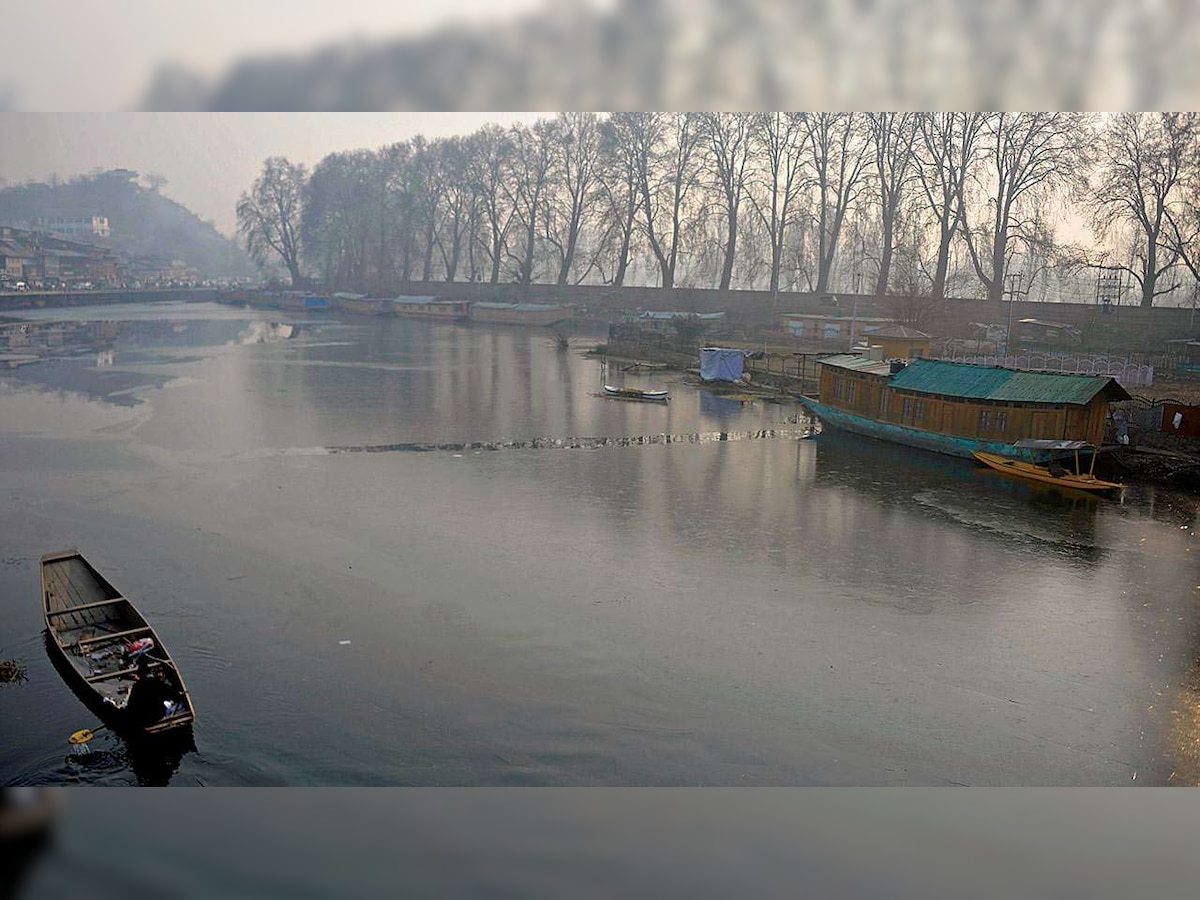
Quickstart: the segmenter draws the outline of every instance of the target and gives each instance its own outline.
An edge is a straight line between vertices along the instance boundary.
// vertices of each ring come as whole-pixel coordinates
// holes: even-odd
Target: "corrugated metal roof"
[[[1112,398],[1127,398],[1128,394],[1111,377],[1033,372],[924,359],[911,360],[906,368],[891,378],[890,386],[898,389],[976,399],[1011,402],[1086,404],[1100,392],[1108,389]]]
[[[719,320],[725,317],[725,312],[705,313],[697,313],[682,311],[643,311],[632,314],[635,318],[670,321],[679,318],[687,319],[692,318],[700,320]]]
[[[887,376],[890,372],[890,365],[889,361],[871,360],[866,355],[856,354],[842,354],[833,356],[824,357],[817,360],[820,364],[870,374]]]
[[[897,323],[883,326],[870,331],[871,337],[888,337],[906,339],[929,339],[930,335],[913,328]]]
[[[534,311],[560,310],[565,308],[562,304],[514,303],[508,303],[484,301],[475,302],[475,306],[480,309]]]

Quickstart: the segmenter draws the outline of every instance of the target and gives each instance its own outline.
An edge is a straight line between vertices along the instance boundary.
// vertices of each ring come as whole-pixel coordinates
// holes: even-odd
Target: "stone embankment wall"
[[[49,308],[134,303],[152,303],[176,301],[199,302],[218,300],[220,290],[209,288],[199,289],[179,288],[167,289],[61,292],[10,292],[0,294],[0,314],[8,310],[35,308]]]

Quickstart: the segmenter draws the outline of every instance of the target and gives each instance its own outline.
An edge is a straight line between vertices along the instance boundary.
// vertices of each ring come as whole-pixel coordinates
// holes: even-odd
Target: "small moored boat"
[[[194,709],[182,678],[160,638],[130,600],[120,594],[78,551],[68,550],[41,557],[41,585],[45,624],[51,641],[75,679],[84,699],[94,700],[95,711],[118,728],[147,735],[158,734],[185,726],[194,721]]]
[[[1121,484],[1100,479],[1093,474],[1097,447],[1089,443],[1077,441],[1021,440],[1013,445],[1015,451],[1025,453],[1040,453],[1045,461],[1041,464],[982,451],[973,454],[976,459],[991,468],[1004,474],[1038,483],[1099,493],[1118,490]],[[1090,464],[1085,472],[1080,457],[1080,452],[1091,455]]]
[[[603,385],[605,395],[621,399],[647,401],[668,402],[670,393],[666,390],[642,390],[623,388],[607,385]]]

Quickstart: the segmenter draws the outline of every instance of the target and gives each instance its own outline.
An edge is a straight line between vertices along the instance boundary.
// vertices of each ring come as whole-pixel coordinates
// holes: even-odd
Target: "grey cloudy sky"
[[[213,222],[226,234],[234,232],[236,198],[253,182],[266,156],[279,155],[312,165],[330,152],[376,147],[420,134],[431,137],[469,133],[488,121],[502,124],[539,118],[535,113],[308,113],[9,113],[0,113],[0,177],[11,183],[45,179],[53,172],[64,178],[96,168],[123,167],[162,174],[169,180],[162,192]]]
[[[77,0],[4,0],[4,32],[7,37],[0,58],[0,88],[5,88],[12,108],[31,110],[105,110],[135,108],[154,71],[166,62],[211,75],[246,54],[291,52],[338,39],[419,34],[444,26],[467,23],[483,27],[546,6],[546,0],[342,0],[288,0],[287,4],[234,0],[209,0],[193,4],[165,3],[160,0],[120,0],[108,3],[82,3]]]

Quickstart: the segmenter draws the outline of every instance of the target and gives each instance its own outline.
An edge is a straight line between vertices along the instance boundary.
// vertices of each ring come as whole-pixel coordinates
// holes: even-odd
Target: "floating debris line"
[[[334,446],[323,448],[330,453],[436,452],[441,451],[455,452],[536,449],[594,449],[676,444],[701,444],[738,441],[776,439],[802,439],[814,435],[814,428],[808,427],[799,429],[777,428],[742,431],[704,432],[678,434],[660,434],[618,437],[537,438],[529,440],[517,440],[427,443],[412,442],[372,445]]]

